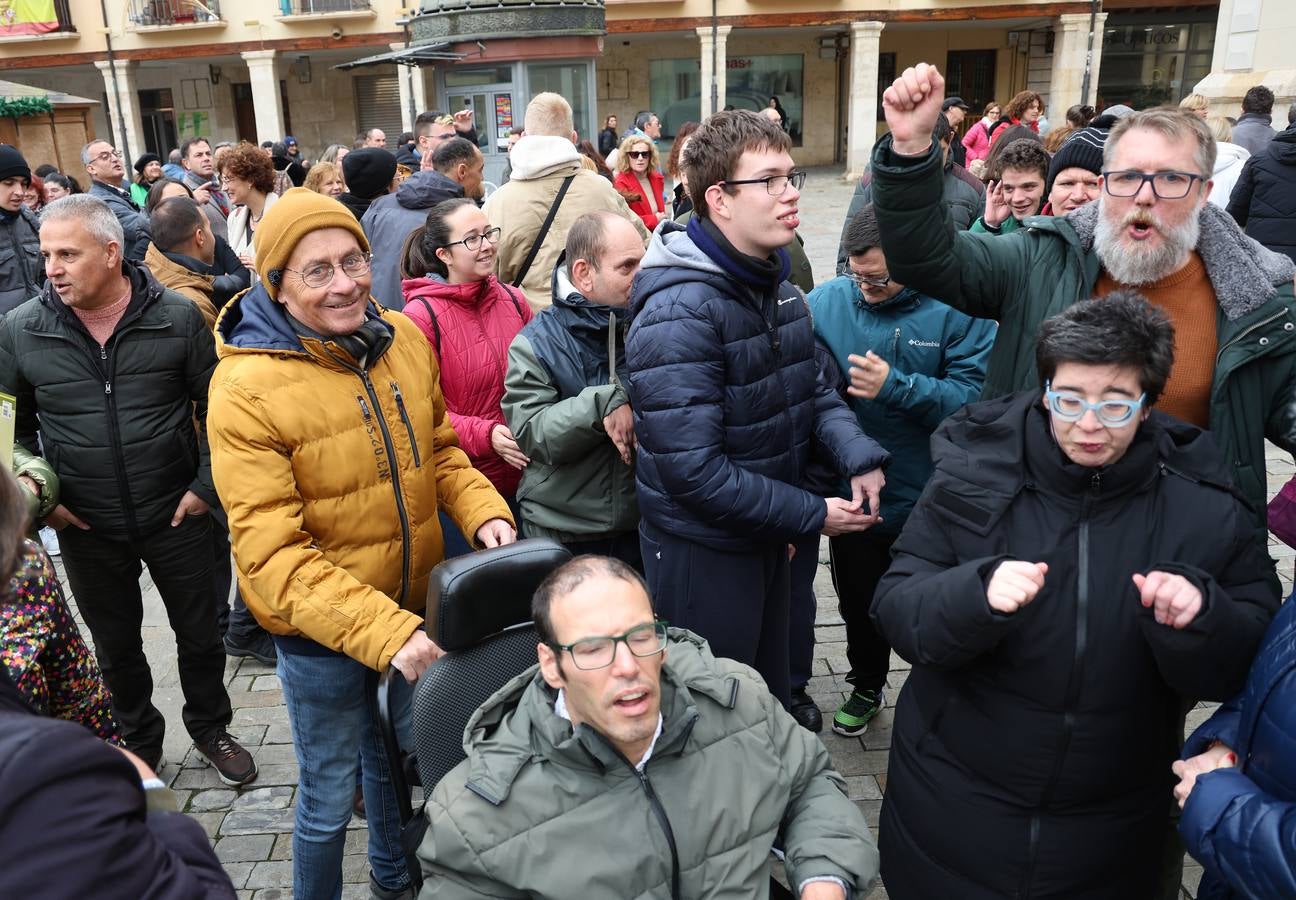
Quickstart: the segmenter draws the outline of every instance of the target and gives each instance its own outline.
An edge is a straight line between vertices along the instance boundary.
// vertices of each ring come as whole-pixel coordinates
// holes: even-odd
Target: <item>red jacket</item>
[[[665,215],[664,209],[660,210],[650,197],[644,197],[641,183],[633,172],[621,172],[615,177],[614,186],[625,198],[629,208],[639,216],[649,231],[654,230],[661,216]],[[664,177],[659,171],[649,171],[648,175],[652,190],[659,203],[663,203]],[[628,199],[627,195],[639,194],[640,199],[632,202]]]
[[[490,438],[494,426],[506,423],[501,408],[509,344],[533,315],[522,292],[503,285],[492,275],[480,282],[454,285],[432,278],[405,279],[401,285],[406,304],[403,312],[424,332],[439,361],[441,386],[451,423],[474,467],[481,471],[506,499],[514,496],[522,474],[493,451]]]

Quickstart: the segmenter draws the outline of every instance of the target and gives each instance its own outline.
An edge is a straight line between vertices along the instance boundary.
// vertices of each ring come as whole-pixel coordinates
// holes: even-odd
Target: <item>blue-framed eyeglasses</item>
[[[1045,381],[1045,395],[1051,413],[1066,422],[1077,422],[1091,409],[1103,425],[1112,426],[1121,426],[1129,423],[1143,406],[1146,399],[1145,393],[1135,400],[1103,400],[1093,404],[1074,394],[1051,390],[1051,381]]]

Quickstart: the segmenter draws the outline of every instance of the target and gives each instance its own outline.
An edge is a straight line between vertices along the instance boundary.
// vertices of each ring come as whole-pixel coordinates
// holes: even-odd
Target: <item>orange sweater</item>
[[[1210,396],[1218,345],[1217,328],[1218,302],[1200,257],[1194,250],[1185,266],[1157,282],[1131,288],[1167,313],[1175,329],[1175,360],[1164,392],[1157,405],[1162,411],[1203,428],[1210,428]],[[1095,287],[1095,295],[1100,297],[1129,286],[1118,284],[1104,269]]]

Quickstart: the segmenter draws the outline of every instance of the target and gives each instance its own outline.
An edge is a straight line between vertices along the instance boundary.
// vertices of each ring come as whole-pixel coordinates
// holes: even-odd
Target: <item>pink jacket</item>
[[[452,425],[474,467],[481,471],[505,498],[514,496],[522,473],[494,453],[489,436],[496,425],[506,424],[501,410],[508,349],[515,336],[533,315],[522,291],[502,285],[493,274],[481,282],[452,285],[434,278],[405,279],[401,285],[406,304],[403,312],[423,331],[437,356],[440,367],[441,388]]]
[[[990,148],[990,141],[987,129],[983,119],[978,121],[970,127],[962,140],[962,144],[967,152],[965,160],[969,163],[978,159],[984,159],[988,156]]]

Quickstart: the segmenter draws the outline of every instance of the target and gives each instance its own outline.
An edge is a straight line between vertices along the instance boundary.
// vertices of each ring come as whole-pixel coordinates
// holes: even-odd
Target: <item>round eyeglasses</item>
[[[471,234],[458,241],[450,242],[443,246],[447,248],[462,244],[468,251],[477,251],[481,246],[483,240],[492,245],[498,244],[501,233],[501,227],[493,227],[480,234]]]
[[[764,184],[769,195],[776,197],[783,196],[790,183],[797,191],[801,190],[807,180],[807,173],[803,171],[795,171],[786,175],[775,175],[763,178],[735,180],[729,180],[718,182],[719,186],[734,186],[748,184]]]
[[[371,267],[371,253],[357,252],[344,258],[340,264],[326,263],[317,263],[304,270],[294,270],[285,268],[285,271],[298,275],[306,287],[314,289],[324,288],[332,283],[336,269],[340,268],[348,277],[355,279],[367,274]]]
[[[649,657],[662,652],[666,648],[668,623],[663,620],[638,625],[619,636],[598,636],[585,638],[567,645],[554,643],[550,645],[554,650],[569,652],[576,667],[582,670],[597,670],[611,665],[615,658],[617,644],[624,642],[635,657]]]
[[[1088,411],[1092,410],[1101,424],[1109,426],[1121,426],[1129,423],[1145,403],[1146,393],[1135,400],[1103,400],[1096,403],[1091,403],[1078,396],[1070,393],[1051,390],[1051,382],[1046,381],[1045,387],[1046,391],[1045,396],[1052,414],[1067,422],[1078,422]]]
[[[1188,194],[1193,184],[1198,180],[1205,181],[1204,177],[1198,174],[1172,171],[1152,173],[1146,173],[1133,170],[1103,172],[1105,190],[1113,197],[1125,198],[1137,196],[1145,183],[1150,183],[1155,196],[1162,200],[1181,199]]]

